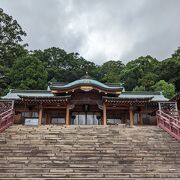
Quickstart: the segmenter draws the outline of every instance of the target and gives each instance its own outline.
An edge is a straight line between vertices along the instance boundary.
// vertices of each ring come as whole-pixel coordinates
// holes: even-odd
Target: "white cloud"
[[[56,46],[64,49],[68,52],[78,52],[82,56],[88,60],[91,60],[99,64],[111,59],[122,60],[124,63],[139,56],[149,54],[158,58],[161,59],[168,57],[180,44],[180,25],[177,20],[180,18],[180,0],[158,0],[154,1],[144,0],[67,0],[30,0],[26,1],[22,0],[7,0],[0,2],[0,5],[6,12],[14,17],[28,34],[27,38],[25,39],[29,44],[29,49],[42,49]]]

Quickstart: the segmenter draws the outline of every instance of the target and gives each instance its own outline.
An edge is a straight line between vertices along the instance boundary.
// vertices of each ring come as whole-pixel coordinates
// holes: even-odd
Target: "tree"
[[[23,45],[23,46],[19,43],[22,42],[22,37],[27,35],[26,34],[25,31],[23,31],[21,27],[17,22],[17,21],[7,14],[2,11],[4,10],[0,8],[0,64],[8,67],[12,67],[14,60],[21,55],[25,55],[23,54],[28,52],[23,47],[27,45]]]
[[[175,94],[175,86],[173,85],[174,84],[168,83],[165,81],[163,80],[161,80],[155,84],[152,88],[154,91],[162,91],[163,95],[167,98],[172,98]]]
[[[26,89],[43,89],[47,88],[47,72],[42,62],[40,61],[35,57],[31,55],[27,55],[27,56],[19,58],[15,63],[12,68],[10,73],[11,81],[11,88]]]
[[[148,91],[152,90],[152,86],[155,85],[155,84],[157,81],[159,77],[157,77],[159,76],[155,74],[150,72],[148,72],[141,77],[143,78],[139,78],[138,83],[139,85],[140,83],[140,87],[144,87],[145,89],[144,90]]]
[[[100,70],[99,68],[102,78],[101,76],[101,80],[102,82],[115,83],[119,83],[120,81],[120,77],[122,69],[126,66],[120,61],[117,61],[112,60],[105,62],[100,68]]]
[[[4,10],[0,8],[0,96],[6,93],[8,87],[10,83],[10,78],[9,73],[16,59],[25,55],[29,52],[24,48],[27,45],[21,45],[23,35],[24,36],[26,36],[26,33],[22,30],[21,26],[17,23],[17,21],[7,14],[2,11]]]
[[[157,59],[150,57],[152,56],[148,56],[144,57],[140,57],[137,59],[129,62],[122,71],[121,74],[121,79],[124,83],[127,90],[132,90],[137,86],[143,86],[147,89],[145,90],[149,90],[149,86],[154,82],[155,82],[158,75],[156,69],[159,63]],[[147,83],[147,79],[151,76],[151,80],[150,84]]]
[[[80,78],[88,72],[89,75],[95,78],[98,78],[98,74],[97,67],[93,62],[88,61],[81,57],[80,57],[78,53],[68,53],[62,49],[54,47],[50,48],[43,51],[40,51],[42,50],[32,52],[33,56],[34,56],[41,60],[41,61],[44,65],[48,73],[48,81],[54,80],[55,79],[58,81],[66,82],[70,82]]]
[[[159,65],[157,72],[158,70],[159,74],[160,79],[164,79],[166,81],[174,84],[175,86],[177,91],[180,91],[180,48],[178,48],[175,52],[176,53],[172,54],[172,57],[165,60],[161,62],[160,67]]]
[[[141,86],[137,86],[132,90],[135,91],[145,91],[145,87]]]
[[[0,65],[0,96],[7,93],[8,91],[7,90],[9,83],[9,75],[10,69],[5,66]]]

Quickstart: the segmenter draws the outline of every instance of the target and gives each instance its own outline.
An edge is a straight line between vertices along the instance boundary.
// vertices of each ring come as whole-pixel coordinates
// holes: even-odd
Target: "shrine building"
[[[68,125],[103,125],[122,124],[126,124],[132,127],[133,125],[156,124],[156,111],[158,108],[158,103],[169,100],[163,96],[161,92],[139,92],[125,91],[123,86],[120,84],[104,84],[93,79],[87,75],[80,79],[69,83],[52,83],[49,85],[47,90],[19,90],[13,89],[5,96],[1,98],[4,100],[14,100],[15,117],[14,124],[39,125],[51,124]]]

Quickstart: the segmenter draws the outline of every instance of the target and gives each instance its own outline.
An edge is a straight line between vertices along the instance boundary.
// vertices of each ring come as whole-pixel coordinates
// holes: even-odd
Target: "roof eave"
[[[59,86],[52,86],[50,87],[52,91],[53,90],[68,91],[69,90],[83,86],[90,86],[95,87],[101,90],[113,92],[120,91],[124,90],[123,89],[122,87],[115,87],[107,88],[100,86],[92,84],[77,84],[79,85],[74,85],[69,87]]]
[[[62,96],[48,96],[50,97],[46,96],[27,96],[17,95],[22,99],[35,99],[39,100],[46,99],[67,99],[68,97],[68,100],[71,96],[72,95]]]

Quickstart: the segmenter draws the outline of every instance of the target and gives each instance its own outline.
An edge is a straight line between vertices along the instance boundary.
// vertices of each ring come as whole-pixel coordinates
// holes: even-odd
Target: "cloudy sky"
[[[123,61],[125,63],[140,56],[150,55],[160,60],[167,58],[180,46],[180,0],[0,0],[0,7],[4,9],[5,12],[13,16],[27,33],[28,35],[25,40],[29,45],[29,49],[45,49],[53,46],[62,48],[69,52],[77,52],[86,59],[99,64],[111,59]]]

